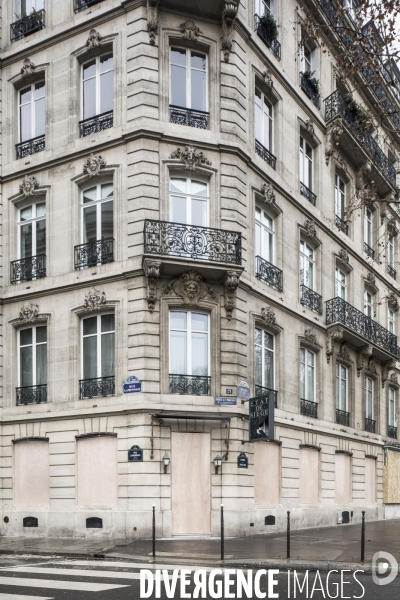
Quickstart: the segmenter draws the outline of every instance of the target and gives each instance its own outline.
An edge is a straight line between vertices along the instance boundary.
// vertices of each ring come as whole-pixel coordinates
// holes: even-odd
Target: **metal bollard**
[[[156,551],[156,531],[155,512],[155,506],[153,503],[153,507],[152,526],[152,551],[153,559],[155,559]]]
[[[224,507],[222,503],[221,506],[221,560],[224,560]]]
[[[287,511],[287,559],[290,559],[290,511]]]
[[[361,562],[364,562],[365,554],[365,511],[362,511],[362,520],[361,539]]]

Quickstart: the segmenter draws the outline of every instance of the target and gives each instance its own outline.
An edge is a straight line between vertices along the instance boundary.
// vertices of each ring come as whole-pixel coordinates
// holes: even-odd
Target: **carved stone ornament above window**
[[[88,50],[92,50],[100,46],[101,40],[102,39],[100,33],[94,29],[91,29],[86,43]]]
[[[22,77],[26,77],[30,76],[34,74],[35,65],[29,58],[25,58],[23,62],[23,65],[21,69],[21,73]]]
[[[322,348],[318,341],[317,332],[314,328],[311,327],[306,329],[303,336],[299,336],[300,344],[309,348],[310,348],[316,352],[319,352]]]
[[[198,37],[201,32],[201,30],[195,25],[194,21],[190,19],[180,25],[179,28],[182,34],[183,34],[183,38],[190,41],[197,41]]]
[[[275,326],[276,324],[276,318],[274,310],[269,306],[266,306],[261,308],[261,316],[263,321],[266,325]]]
[[[198,152],[195,146],[192,145],[184,147],[186,148],[182,151],[180,147],[172,153],[170,157],[172,159],[177,159],[181,161],[184,165],[186,169],[192,171],[196,171],[199,167],[206,166],[211,166],[211,162],[204,156],[203,152]]]
[[[316,228],[314,222],[310,220],[306,220],[303,226],[305,231],[309,238],[316,239],[317,233]]]
[[[265,85],[271,89],[274,87],[273,79],[272,78],[272,74],[270,70],[268,69],[267,69],[262,74]]]
[[[155,307],[157,296],[157,282],[160,276],[160,272],[161,262],[157,261],[153,261],[145,259],[144,264],[144,269],[145,275],[147,279],[147,299],[149,312],[153,313]]]
[[[339,258],[342,263],[348,265],[349,263],[349,257],[347,251],[344,249],[340,249],[338,255]]]
[[[364,279],[366,285],[370,288],[373,293],[377,293],[378,292],[378,288],[376,284],[376,280],[375,276],[372,272],[368,272]]]
[[[190,270],[185,272],[180,276],[173,279],[164,287],[163,292],[164,295],[169,295],[172,291],[177,296],[182,298],[185,304],[190,306],[197,305],[204,298],[209,298],[215,301],[216,299],[216,295],[213,289],[203,278],[201,274],[193,270]]]
[[[225,3],[222,18],[222,48],[224,56],[224,61],[229,62],[230,53],[232,48],[232,36],[234,24],[238,12],[239,4],[239,0],[225,0]]]
[[[158,30],[158,10],[159,0],[147,0],[147,28],[149,35],[151,45],[155,45],[156,41],[156,37]]]
[[[22,182],[19,186],[19,192],[25,197],[32,196],[35,190],[35,189],[39,187],[39,183],[38,182],[34,176],[25,176]]]
[[[106,304],[106,296],[104,291],[102,292],[94,287],[86,294],[84,304],[84,309],[89,311],[98,310]]]
[[[19,319],[22,323],[26,323],[34,321],[38,316],[39,312],[38,311],[38,305],[27,301],[23,305],[20,309],[19,315]]]
[[[308,133],[312,136],[316,135],[315,134],[315,128],[314,123],[312,119],[310,119],[306,121],[306,129]]]
[[[276,199],[273,186],[269,183],[268,182],[263,184],[260,190],[260,192],[263,197],[263,198],[266,203],[271,205],[275,203]]]
[[[106,162],[101,155],[97,155],[91,154],[87,160],[83,167],[83,173],[91,177],[99,175],[101,169],[106,166]]]
[[[398,310],[399,306],[398,300],[396,295],[392,292],[393,293],[389,293],[386,297],[388,303],[394,310]]]

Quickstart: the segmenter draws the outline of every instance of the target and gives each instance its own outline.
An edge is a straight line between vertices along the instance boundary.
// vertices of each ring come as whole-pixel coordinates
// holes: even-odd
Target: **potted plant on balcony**
[[[373,125],[368,113],[364,109],[354,98],[350,93],[345,95],[345,100],[347,104],[347,107],[354,116],[357,123],[362,129],[369,131]]]
[[[303,76],[306,81],[315,93],[315,94],[319,95],[320,83],[319,79],[313,77],[315,71],[304,71]]]
[[[271,42],[275,41],[278,37],[278,25],[273,15],[269,11],[261,17],[260,21],[264,28],[266,35],[270,40]]]

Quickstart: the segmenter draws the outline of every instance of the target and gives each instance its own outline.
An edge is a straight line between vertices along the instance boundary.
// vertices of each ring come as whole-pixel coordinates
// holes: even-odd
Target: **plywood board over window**
[[[91,506],[106,507],[116,505],[118,500],[118,478],[117,445],[117,438],[113,436],[102,436],[98,437],[77,439],[77,504],[83,506]]]
[[[33,507],[46,507],[49,503],[49,487],[50,483],[49,466],[49,441],[33,440],[31,441],[22,441],[14,444],[14,505],[22,507],[26,506]]]
[[[271,504],[279,504],[280,500],[280,446],[276,444],[272,444],[261,442],[254,443],[254,493],[256,505]]]
[[[335,498],[337,504],[349,504],[352,500],[351,475],[351,456],[346,454],[335,454]]]
[[[365,460],[365,486],[366,502],[371,504],[376,503],[376,459],[367,457]]]
[[[307,504],[317,504],[319,501],[319,454],[318,450],[310,448],[300,448],[300,503]]]
[[[383,502],[386,504],[400,504],[400,453],[396,451],[387,450],[384,466],[383,491]]]

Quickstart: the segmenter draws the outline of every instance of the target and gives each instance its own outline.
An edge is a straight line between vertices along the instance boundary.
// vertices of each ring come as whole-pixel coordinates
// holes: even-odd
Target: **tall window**
[[[256,255],[264,259],[273,264],[274,260],[274,222],[270,215],[256,205],[255,218],[256,223],[255,227],[256,231]]]
[[[113,239],[113,183],[103,183],[91,187],[84,190],[82,194],[82,243],[95,242],[101,240]]]
[[[22,18],[25,16],[30,14],[34,10],[38,11],[44,9],[44,0],[14,0],[14,11],[16,16],[20,16]]]
[[[255,330],[255,383],[256,387],[262,387],[274,390],[274,336],[268,332],[257,327]]]
[[[365,207],[364,220],[364,241],[366,245],[370,248],[372,248],[372,213],[370,209],[366,208]]]
[[[172,177],[170,180],[170,219],[172,222],[198,226],[208,226],[209,220],[208,212],[209,198],[209,188],[208,183],[190,178],[184,178]]]
[[[335,295],[343,300],[347,300],[347,280],[346,275],[342,270],[337,267],[336,266],[335,279]]]
[[[302,52],[302,72],[305,73],[310,73],[313,71],[312,66],[312,51],[307,44],[303,43]]]
[[[170,53],[170,67],[171,71],[170,82],[170,103],[174,106],[200,111],[207,112],[208,108],[207,73],[207,58],[206,54],[189,49],[172,47]]]
[[[82,69],[82,91],[83,95],[82,110],[82,119],[84,120],[113,110],[113,56],[111,52],[97,57],[83,64]]]
[[[20,143],[45,135],[45,82],[41,81],[24,88],[19,93],[19,139]]]
[[[395,314],[393,310],[389,308],[388,311],[388,329],[390,333],[395,334]]]
[[[312,247],[302,240],[300,243],[300,283],[305,286],[314,291],[314,251]]]
[[[273,4],[273,0],[255,0],[255,14],[261,17],[266,14],[271,13],[272,13]]]
[[[312,148],[302,136],[300,136],[300,182],[304,184],[308,189],[312,191],[313,187],[313,152]]]
[[[373,420],[373,401],[374,387],[374,383],[372,379],[366,376],[365,381],[364,393],[365,401],[365,415],[366,419]]]
[[[389,271],[389,273],[394,271],[395,269],[395,251],[394,240],[394,236],[389,236],[388,240],[387,249],[387,256]]]
[[[302,348],[300,350],[300,398],[306,400],[313,402],[315,402],[315,357],[314,353],[306,349]]]
[[[29,387],[47,384],[47,326],[35,326],[19,330],[19,387]]]
[[[346,185],[342,179],[336,173],[335,178],[335,206],[336,214],[341,220],[345,220],[346,214]]]
[[[256,87],[255,96],[255,139],[262,144],[265,148],[271,152],[273,152],[273,120],[272,105],[261,91]]]
[[[170,311],[170,375],[209,376],[210,367],[209,360],[209,315],[192,311]]]
[[[18,235],[19,255],[19,259],[29,258],[34,256],[46,254],[46,206],[45,202],[39,202],[25,207],[19,209]]]
[[[115,323],[114,314],[103,314],[82,319],[82,374],[84,380],[97,378],[114,377],[115,373]]]
[[[347,405],[348,383],[348,369],[344,366],[337,362],[336,367],[336,409],[347,412]]]
[[[396,393],[394,389],[393,388],[389,388],[389,400],[388,413],[389,411],[388,418],[388,423],[390,427],[396,427]]]
[[[367,290],[364,290],[364,314],[369,317],[373,319],[373,297],[371,293]]]

